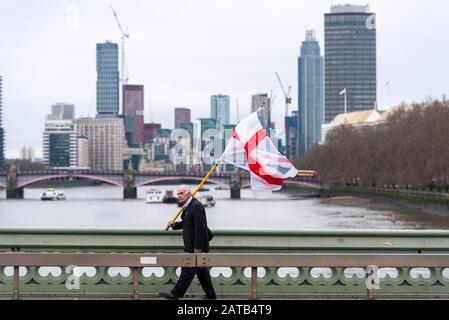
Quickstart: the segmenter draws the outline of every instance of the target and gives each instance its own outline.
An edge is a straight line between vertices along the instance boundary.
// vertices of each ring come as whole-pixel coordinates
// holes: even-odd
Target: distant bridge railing
[[[212,279],[219,297],[263,298],[268,297],[320,298],[393,298],[402,297],[449,298],[449,231],[318,230],[296,231],[215,231],[210,254],[182,254],[182,238],[179,233],[150,230],[20,229],[0,228],[0,295],[7,297],[104,297],[140,298],[153,297],[159,292],[171,289],[179,275],[179,266],[211,266]],[[203,292],[196,279],[187,293],[189,298]]]

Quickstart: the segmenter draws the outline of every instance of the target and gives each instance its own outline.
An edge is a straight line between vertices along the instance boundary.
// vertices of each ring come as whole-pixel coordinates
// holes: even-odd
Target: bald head
[[[181,190],[191,194],[191,191],[189,186],[185,185],[180,185],[177,189],[177,191],[180,191]]]
[[[182,185],[177,188],[177,195],[179,202],[180,205],[184,205],[188,199],[192,196],[192,194],[189,187],[186,185]]]

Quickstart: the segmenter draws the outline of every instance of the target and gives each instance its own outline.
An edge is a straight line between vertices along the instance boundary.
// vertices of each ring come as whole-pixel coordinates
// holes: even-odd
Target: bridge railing
[[[80,253],[30,253],[10,252],[8,253],[0,253],[0,266],[13,266],[11,298],[20,299],[20,266],[27,267],[45,266],[47,268],[54,266],[68,266],[65,273],[76,272],[75,268],[86,267],[110,267],[130,268],[131,291],[128,296],[136,300],[140,297],[142,271],[143,267],[178,267],[182,266],[189,267],[251,267],[251,291],[249,298],[257,299],[258,277],[257,272],[259,267],[299,267],[303,268],[324,267],[342,268],[346,267],[363,266],[367,268],[396,266],[409,268],[418,265],[422,267],[439,268],[449,266],[449,254],[327,254],[199,254],[148,254]],[[76,289],[81,291],[81,282],[70,276],[66,278],[59,279],[59,283],[64,281],[67,291],[74,290],[70,296],[78,296]],[[373,299],[375,286],[371,287],[365,282],[367,299]],[[413,295],[414,290],[402,294]],[[38,295],[40,292],[33,292],[33,296]],[[448,292],[441,297],[447,298]],[[380,280],[378,284],[380,290]]]
[[[170,290],[178,279],[180,266],[211,266],[211,275],[219,297],[253,297],[336,298],[385,298],[394,297],[449,298],[449,231],[322,230],[286,231],[234,231],[216,230],[209,254],[182,254],[182,238],[179,233],[150,230],[58,229],[32,229],[0,228],[0,295],[11,298],[16,291],[16,297],[52,296],[75,297],[153,297],[160,291]],[[187,293],[190,298],[203,291],[196,280]],[[79,282],[78,290],[73,284],[75,273]]]

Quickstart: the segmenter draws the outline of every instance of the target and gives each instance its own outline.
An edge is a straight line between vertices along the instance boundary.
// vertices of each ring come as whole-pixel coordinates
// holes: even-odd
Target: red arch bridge
[[[7,199],[23,199],[23,189],[39,182],[52,180],[75,179],[84,179],[101,182],[119,187],[124,189],[124,199],[131,199],[136,198],[137,194],[137,188],[148,185],[154,185],[164,183],[198,183],[203,179],[206,174],[202,172],[194,173],[171,172],[155,173],[136,172],[128,170],[122,171],[67,170],[48,170],[50,171],[28,172],[20,172],[16,171],[0,172],[0,188],[6,189],[7,193]],[[249,174],[246,172],[226,172],[222,173],[213,173],[206,182],[230,188],[232,198],[240,198],[240,188],[249,187]],[[287,185],[297,186],[321,191],[321,184],[315,176],[311,176],[307,174],[285,180]]]

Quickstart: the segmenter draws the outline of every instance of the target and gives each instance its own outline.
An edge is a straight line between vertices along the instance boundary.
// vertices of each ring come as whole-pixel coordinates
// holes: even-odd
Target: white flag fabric
[[[342,95],[346,93],[346,88],[345,88],[338,94],[341,95]]]
[[[298,171],[289,160],[280,153],[266,134],[265,130],[262,126],[256,111],[244,119],[235,127],[232,137],[219,161],[231,164],[244,169],[250,171],[251,188],[257,198],[262,198],[269,197],[272,191],[280,190],[285,178],[294,177],[298,174]]]

